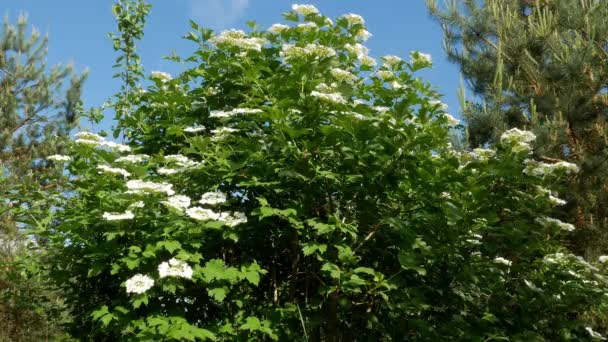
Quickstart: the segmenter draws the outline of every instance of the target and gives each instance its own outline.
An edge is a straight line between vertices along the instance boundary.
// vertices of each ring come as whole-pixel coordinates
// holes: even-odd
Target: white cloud
[[[190,0],[190,16],[202,26],[217,29],[227,29],[243,16],[249,6],[249,0]]]

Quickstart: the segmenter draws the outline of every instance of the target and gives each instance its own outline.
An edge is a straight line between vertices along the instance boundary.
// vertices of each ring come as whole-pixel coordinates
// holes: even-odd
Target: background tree
[[[46,67],[46,58],[49,37],[43,36],[34,28],[28,31],[26,16],[20,16],[15,26],[5,18],[0,35],[0,170],[0,193],[2,197],[0,204],[0,320],[4,326],[0,330],[0,338],[18,341],[39,339],[52,333],[53,328],[47,315],[51,306],[58,307],[58,303],[49,304],[47,296],[57,299],[55,295],[42,289],[43,284],[30,274],[35,268],[24,269],[19,259],[26,252],[24,242],[28,240],[22,232],[44,213],[40,212],[50,199],[50,194],[62,184],[55,181],[61,171],[53,166],[53,161],[45,158],[63,150],[70,131],[78,122],[82,85],[86,75],[74,75],[71,66]]]
[[[472,147],[493,144],[504,130],[514,127],[530,129],[538,136],[535,158],[551,163],[557,159],[570,161],[579,165],[582,171],[565,182],[568,203],[558,210],[560,218],[571,221],[579,228],[572,238],[572,249],[593,258],[605,250],[608,245],[608,199],[607,176],[608,143],[606,118],[608,111],[608,23],[605,19],[608,15],[608,3],[604,1],[582,0],[488,0],[484,1],[468,0],[450,1],[448,7],[441,11],[436,0],[427,0],[430,11],[443,27],[445,47],[449,60],[459,66],[468,86],[482,103],[468,103],[464,109],[469,141]]]

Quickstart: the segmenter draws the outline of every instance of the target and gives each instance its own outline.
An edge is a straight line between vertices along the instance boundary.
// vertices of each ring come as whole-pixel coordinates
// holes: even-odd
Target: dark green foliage
[[[74,75],[71,67],[58,66],[49,68],[46,64],[47,37],[41,37],[36,28],[28,32],[26,18],[22,15],[15,26],[5,19],[0,34],[0,233],[0,322],[0,340],[23,341],[40,340],[56,336],[58,323],[63,317],[57,316],[59,306],[57,294],[45,290],[45,283],[37,271],[24,266],[19,259],[27,253],[25,245],[28,240],[23,234],[23,228],[46,215],[39,210],[46,210],[51,202],[48,196],[62,184],[54,180],[61,171],[56,169],[51,161],[44,160],[47,156],[64,151],[70,129],[77,125],[80,108],[80,96],[84,76]]]
[[[463,75],[470,89],[483,101],[483,105],[470,103],[463,111],[467,121],[469,141],[473,147],[493,144],[504,130],[514,127],[524,128],[534,131],[537,136],[535,158],[546,161],[567,160],[580,165],[581,173],[564,184],[567,205],[557,211],[555,215],[574,223],[578,229],[571,237],[573,250],[590,258],[606,253],[608,246],[608,209],[606,161],[608,157],[606,134],[608,107],[608,20],[608,3],[604,1],[580,0],[491,0],[481,1],[467,0],[451,1],[449,6],[442,11],[433,0],[428,2],[431,13],[442,25],[445,35],[445,47],[450,60],[460,66]]]
[[[541,175],[525,174],[533,134],[512,130],[495,149],[461,153],[449,146],[449,120],[430,85],[414,75],[432,63],[417,52],[410,61],[386,58],[382,66],[373,66],[360,43],[363,24],[352,17],[329,18],[315,12],[303,16],[292,10],[284,15],[292,27],[277,30],[245,32],[231,31],[216,35],[194,23],[187,38],[198,44],[187,69],[175,78],[155,71],[146,90],[131,100],[132,111],[119,121],[134,156],[125,156],[127,146],[113,144],[92,133],[82,133],[70,150],[71,190],[56,215],[39,225],[39,235],[50,242],[45,254],[52,266],[51,278],[66,292],[66,300],[75,315],[70,331],[85,341],[171,341],[188,340],[247,341],[481,341],[502,340],[529,341],[583,340],[589,337],[588,327],[606,335],[605,322],[588,318],[605,311],[607,281],[599,263],[590,264],[566,251],[563,244],[569,225],[546,218],[556,194],[554,186],[573,175],[567,168],[550,167]],[[163,275],[162,264],[173,258],[191,267],[192,275]],[[226,193],[227,201],[213,204],[197,202],[205,192]],[[174,192],[193,201],[181,207],[169,205]],[[145,192],[134,191],[137,181],[156,182]],[[231,213],[243,213],[246,219],[233,224]],[[131,284],[133,279],[145,277],[154,284]],[[314,22],[317,27],[298,26],[303,21]]]

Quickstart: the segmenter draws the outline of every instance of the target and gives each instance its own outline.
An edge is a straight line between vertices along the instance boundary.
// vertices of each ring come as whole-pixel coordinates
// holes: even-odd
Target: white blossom
[[[360,39],[364,42],[366,41],[373,36],[369,31],[365,29],[362,29],[358,31],[355,36]]]
[[[314,97],[318,98],[322,101],[327,102],[338,104],[342,104],[346,103],[346,101],[340,93],[326,93],[317,91],[313,91],[310,95]]]
[[[117,158],[114,162],[122,163],[120,162],[131,163],[139,163],[144,161],[149,158],[149,156],[144,154],[140,154],[142,155],[129,155]]]
[[[227,198],[225,194],[221,192],[206,192],[208,193],[204,193],[198,203],[212,205],[220,204],[226,202]]]
[[[553,174],[557,172],[562,172],[566,174],[576,173],[579,171],[578,167],[574,164],[568,162],[562,161],[555,163],[547,163],[535,161],[527,158],[524,162],[526,167],[523,171],[523,173],[530,175],[539,177],[543,177],[548,174]]]
[[[221,31],[220,35],[211,38],[209,41],[213,44],[219,47],[234,47],[239,48],[245,50],[250,50],[261,51],[262,46],[267,42],[264,38],[254,37],[247,37],[244,31],[231,29],[230,30]]]
[[[163,175],[170,175],[177,174],[180,170],[178,169],[162,167],[161,167],[157,169],[157,173]]]
[[[604,263],[608,262],[608,255],[603,255],[599,257],[598,260],[600,263]]]
[[[111,141],[101,141],[99,144],[99,146],[109,147],[109,148],[117,150],[121,152],[130,152],[131,150],[130,146],[113,142]]]
[[[402,84],[397,81],[392,81],[390,84],[391,88],[396,90],[400,90],[401,89],[406,88],[406,86]]]
[[[175,154],[177,155],[168,155],[164,157],[165,162],[169,163],[173,163],[178,166],[184,168],[192,167],[200,165],[201,163],[192,160],[187,157],[180,154]]]
[[[364,25],[365,23],[365,21],[363,17],[359,15],[351,13],[349,13],[344,15],[343,15],[339,18],[345,19],[348,23],[350,25],[355,25],[359,24],[360,25]]]
[[[539,223],[540,222],[546,227],[550,227],[555,226],[565,231],[573,231],[575,230],[575,226],[569,223],[562,222],[561,220],[553,218],[548,217],[544,217],[539,219]]]
[[[415,64],[419,63],[427,65],[431,65],[432,63],[432,58],[430,54],[427,54],[415,51],[410,54],[411,60],[411,62]]]
[[[228,134],[240,131],[237,129],[232,128],[228,127],[222,127],[215,129],[211,130],[211,133],[215,136],[211,139],[215,140],[220,139],[226,137]]]
[[[134,218],[136,216],[130,211],[128,210],[123,213],[114,213],[104,212],[103,217],[104,219],[108,221],[123,220],[129,220]]]
[[[292,10],[297,13],[305,16],[307,15],[314,14],[318,14],[319,10],[313,5],[305,4],[293,4],[292,6]]]
[[[151,74],[151,78],[161,80],[159,81],[166,82],[172,80],[172,75],[166,72],[158,71],[152,71]]]
[[[182,131],[190,133],[195,133],[206,130],[207,129],[203,126],[193,127],[195,126],[189,126],[191,127],[187,127]]]
[[[511,146],[515,152],[529,152],[533,149],[530,144],[536,140],[536,136],[532,132],[520,130],[516,128],[514,128],[507,131],[502,134],[500,140],[501,144]]]
[[[292,44],[284,44],[280,54],[282,58],[283,56],[287,62],[293,59],[312,58],[316,60],[335,56],[337,54],[333,48],[322,45],[310,43],[303,47],[296,46]]]
[[[391,109],[389,107],[383,106],[375,106],[371,107],[373,110],[382,114],[387,112]]]
[[[369,56],[361,56],[359,59],[360,62],[362,66],[372,67],[376,66],[377,63],[375,59]]]
[[[283,24],[277,23],[278,24],[273,24],[267,31],[274,34],[279,34],[283,31],[290,28],[289,26]]]
[[[346,70],[345,70],[338,68],[333,68],[331,69],[330,70],[330,74],[335,78],[340,81],[345,82],[350,84],[354,83],[357,79],[357,76]]]
[[[190,217],[196,220],[204,221],[213,220],[218,220],[220,216],[221,215],[209,209],[198,207],[191,207],[186,210],[186,214]]]
[[[309,31],[318,30],[318,26],[315,23],[311,22],[307,22],[299,24],[297,26],[298,30],[299,29],[306,32]]]
[[[393,68],[397,66],[403,61],[400,57],[393,55],[387,55],[380,58],[383,60],[383,64],[388,67]]]
[[[68,162],[72,160],[73,159],[69,156],[63,155],[55,154],[47,157],[46,159],[49,160],[57,162]]]
[[[219,216],[218,220],[222,221],[228,226],[233,227],[247,222],[247,218],[244,212],[236,212],[232,213],[226,212],[222,212]]]
[[[210,112],[210,117],[221,118],[229,117],[242,114],[255,114],[264,112],[260,109],[244,108],[235,108],[235,109],[228,111],[219,110],[215,110]]]
[[[512,261],[509,260],[502,257],[496,257],[494,260],[495,263],[503,264],[507,266],[511,266],[512,265]]]
[[[83,131],[75,134],[75,137],[79,139],[91,140],[96,141],[103,141],[106,139],[105,138],[97,134],[89,132]]]
[[[144,293],[151,288],[154,284],[154,280],[149,276],[140,274],[137,274],[132,277],[126,281],[126,293],[135,293],[139,294]]]
[[[356,55],[358,59],[360,59],[364,57],[367,57],[369,53],[369,49],[363,45],[359,43],[357,43],[354,45],[348,43],[346,44],[345,44],[344,48],[351,53]]]
[[[476,159],[480,160],[481,161],[486,161],[491,158],[495,156],[496,152],[495,150],[491,149],[479,148],[475,148],[470,154]]]
[[[377,72],[376,70],[375,76],[385,81],[393,79],[395,76],[396,75],[392,72],[387,70],[378,70]]]
[[[158,267],[159,274],[160,278],[171,277],[180,277],[188,279],[191,279],[193,274],[193,269],[186,263],[175,258],[171,258],[168,262],[162,262]]]
[[[458,120],[450,114],[449,113],[445,113],[444,115],[447,119],[448,125],[451,126],[458,126],[460,123],[460,121]]]
[[[599,333],[595,331],[590,327],[586,327],[585,329],[589,334],[591,337],[595,339],[606,340],[606,338]]]
[[[99,173],[105,173],[110,174],[121,175],[125,178],[129,177],[131,175],[127,170],[120,168],[115,168],[105,165],[98,165],[96,169],[100,170]]]
[[[177,210],[182,211],[188,208],[191,204],[191,200],[188,196],[182,195],[175,195],[167,198],[167,201],[163,201],[162,203]]]
[[[176,194],[172,189],[173,185],[168,183],[158,183],[150,181],[136,180],[129,180],[126,184],[127,188],[132,192],[129,193],[165,193],[170,196]]]

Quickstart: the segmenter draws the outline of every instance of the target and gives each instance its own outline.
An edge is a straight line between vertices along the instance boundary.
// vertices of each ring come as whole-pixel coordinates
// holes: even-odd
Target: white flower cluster
[[[544,217],[537,220],[541,223],[546,227],[557,227],[562,230],[571,232],[575,230],[575,226],[571,224],[563,222],[561,220],[553,218],[548,217]]]
[[[198,202],[202,204],[213,205],[221,204],[226,202],[227,198],[225,194],[221,192],[207,192],[202,195],[200,200]]]
[[[72,158],[70,156],[62,155],[54,154],[56,155],[51,155],[46,158],[48,160],[54,161],[57,162],[67,162],[71,161]]]
[[[564,205],[567,203],[566,201],[557,197],[552,194],[550,190],[539,186],[537,186],[537,190],[543,195],[547,195],[550,203],[554,205],[560,205],[558,206]]]
[[[453,126],[451,127],[458,126],[460,123],[460,121],[450,114],[448,113],[444,113],[444,115],[446,118],[449,126]]]
[[[373,36],[369,31],[365,29],[360,29],[355,35],[355,37],[360,39],[364,42],[366,41]]]
[[[126,293],[135,293],[139,294],[143,293],[152,288],[154,284],[154,280],[149,276],[140,274],[137,274],[132,277],[126,281]]]
[[[365,23],[365,21],[363,17],[359,15],[351,13],[347,13],[349,14],[345,14],[339,17],[341,19],[345,19],[348,23],[350,25],[364,25]]]
[[[162,82],[167,82],[171,80],[172,80],[172,75],[168,73],[159,71],[152,71],[150,77],[153,79],[157,79],[161,81]]]
[[[598,260],[600,263],[604,263],[608,262],[608,257],[607,255],[603,255],[599,257],[598,256]]]
[[[197,133],[205,130],[207,129],[203,126],[199,126],[195,127],[196,126],[189,126],[191,127],[187,127],[182,131],[190,133]]]
[[[591,337],[595,339],[606,340],[606,338],[599,333],[595,331],[590,327],[586,327],[585,329],[589,334]]]
[[[320,28],[313,22],[306,22],[297,25],[297,29],[298,29],[305,32],[314,31],[318,30]]]
[[[224,222],[227,226],[232,227],[236,226],[240,224],[247,223],[247,218],[244,212],[240,212],[230,213],[224,212],[222,213],[221,213],[218,220]]]
[[[147,158],[148,160],[150,156],[143,154],[139,155],[129,155],[117,158],[114,162],[123,163],[134,163],[132,164],[144,162]]]
[[[511,266],[512,265],[512,261],[509,260],[502,257],[496,257],[494,260],[495,263],[502,264],[507,266]]]
[[[279,34],[285,30],[289,29],[290,27],[286,25],[278,23],[273,25],[267,29],[267,31],[273,34]]]
[[[129,220],[135,218],[134,213],[128,210],[123,213],[114,213],[104,212],[103,216],[102,216],[105,220],[109,221],[122,220]]]
[[[201,163],[191,160],[187,157],[183,155],[179,154],[175,154],[177,155],[166,155],[164,158],[165,162],[170,163],[175,163],[177,166],[182,167],[192,167],[200,165]]]
[[[239,131],[240,130],[228,127],[222,127],[215,129],[211,130],[211,133],[215,135],[211,138],[214,140],[219,140],[226,137],[231,133],[234,133]]]
[[[482,161],[486,161],[494,157],[496,153],[496,151],[492,149],[479,148],[475,148],[470,154],[472,156],[476,159]]]
[[[553,174],[561,172],[568,174],[577,173],[579,170],[578,166],[572,163],[562,161],[555,163],[551,164],[528,159],[524,161],[526,168],[522,171],[526,174],[538,177],[542,177],[549,174]]]
[[[386,70],[377,70],[374,75],[384,81],[393,80],[391,79],[395,78],[395,74],[393,72]]]
[[[186,210],[191,204],[191,200],[188,196],[180,195],[175,195],[167,198],[167,201],[163,201],[162,203],[177,210],[182,211]]]
[[[220,214],[213,211],[209,209],[198,207],[191,207],[186,210],[186,214],[193,219],[201,221],[218,220],[220,216]]]
[[[343,47],[350,53],[355,55],[361,64],[361,65],[371,67],[375,66],[377,63],[373,58],[369,56],[369,49],[361,44],[357,43],[353,45],[349,43]]]
[[[121,175],[125,178],[130,177],[131,174],[126,170],[121,168],[114,168],[107,165],[98,165],[97,168],[98,169],[100,174],[103,173],[117,175]]]
[[[383,60],[383,65],[384,65],[390,68],[394,68],[400,65],[401,61],[402,63],[403,61],[400,57],[393,55],[387,55],[380,58]]]
[[[532,148],[530,144],[536,140],[536,136],[532,132],[528,131],[520,130],[516,128],[511,129],[506,131],[501,135],[500,140],[501,144],[509,146],[516,152],[531,152]]]
[[[225,46],[226,47],[232,47],[239,48],[245,50],[250,50],[261,51],[262,47],[266,42],[265,38],[253,37],[248,37],[244,31],[231,29],[223,31],[218,36],[212,37],[209,41],[213,44],[219,47]]]
[[[568,260],[568,256],[566,254],[559,252],[551,254],[549,254],[544,256],[542,261],[548,264],[560,264]]]
[[[336,80],[350,84],[352,84],[356,82],[358,78],[357,77],[357,76],[346,70],[345,70],[338,68],[332,68],[331,70],[330,68],[330,73]]]
[[[236,108],[234,109],[229,111],[215,110],[210,112],[210,117],[215,118],[222,118],[231,117],[236,115],[249,114],[255,114],[262,113],[263,111],[259,109],[243,108]]]
[[[171,277],[180,277],[188,279],[191,279],[193,274],[193,268],[186,263],[175,258],[171,258],[168,262],[162,262],[158,267],[159,274],[160,278]]]
[[[425,66],[429,66],[432,65],[432,58],[430,54],[427,54],[416,51],[410,53],[411,61],[412,64],[420,64]]]
[[[158,183],[150,181],[134,180],[129,180],[126,184],[128,189],[128,193],[136,194],[153,193],[165,193],[169,196],[175,195],[175,191],[172,188],[173,185],[168,183]]]
[[[87,132],[80,132],[76,134],[76,138],[75,142],[79,144],[101,147],[107,147],[111,149],[117,150],[121,152],[128,152],[132,149],[128,146],[123,144],[119,144],[111,141],[106,141],[104,137],[93,133]]]
[[[304,16],[314,14],[319,14],[319,10],[313,5],[305,4],[293,4],[292,6],[292,10],[297,13]]]
[[[318,91],[314,90],[316,91],[312,91],[310,95],[319,99],[322,101],[330,103],[340,104],[344,104],[347,102],[346,101],[341,94],[336,92],[332,93],[327,93]]]
[[[296,46],[292,44],[284,44],[280,53],[280,56],[284,58],[286,62],[296,59],[314,58],[316,60],[332,57],[337,54],[333,48],[322,45],[310,43],[303,47]]]

